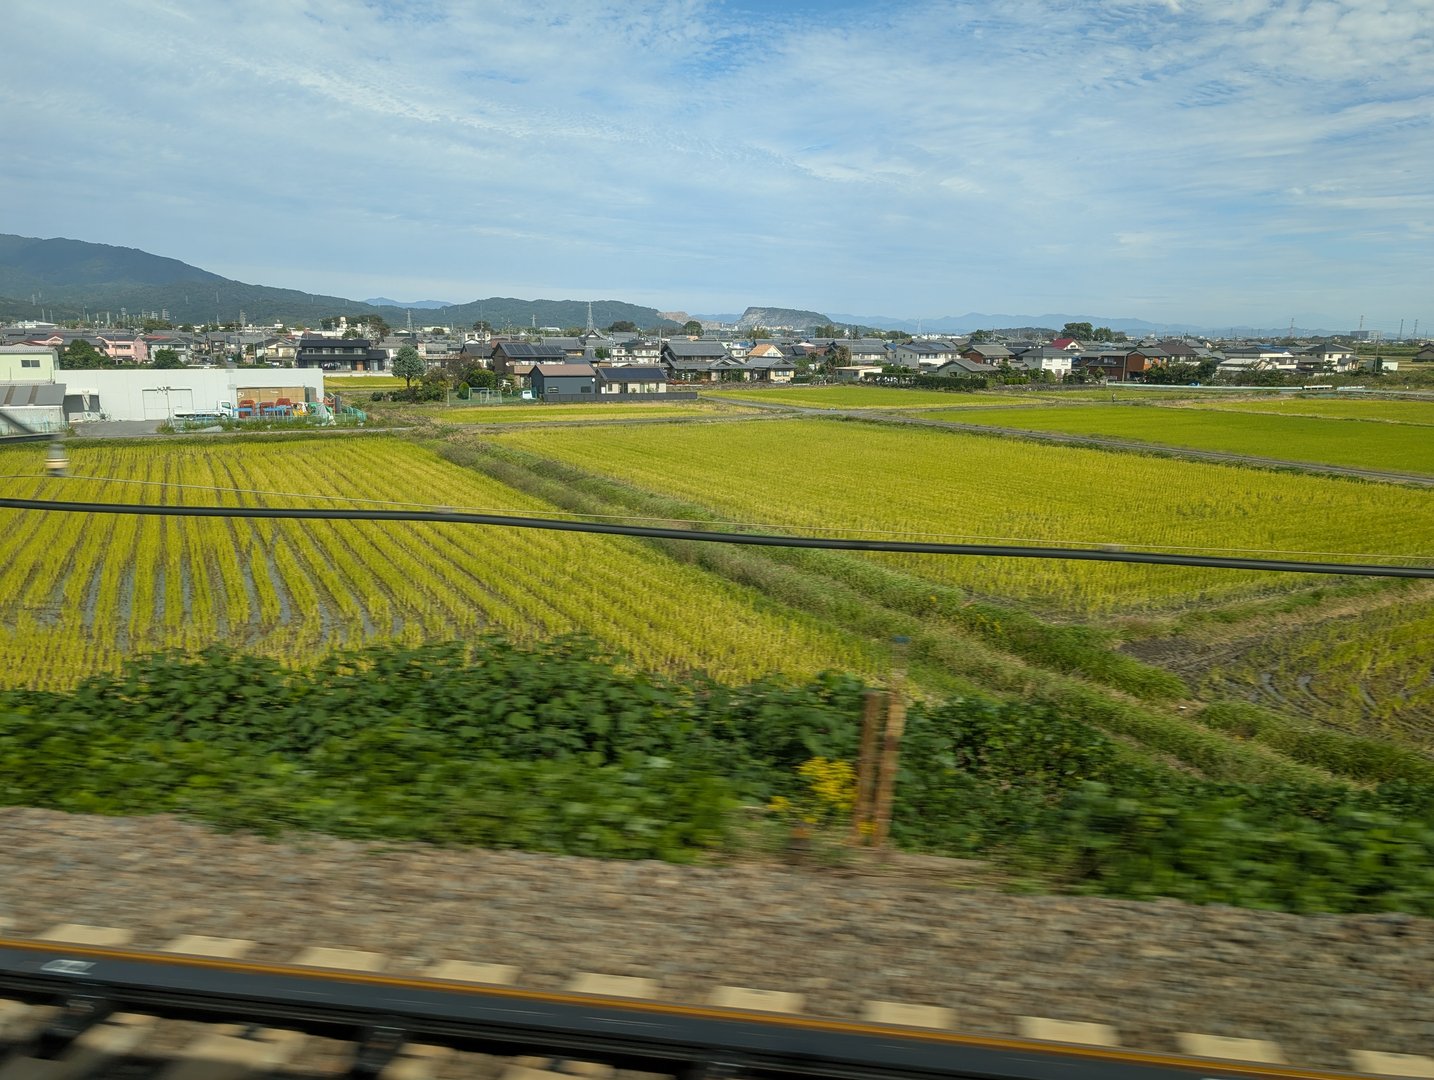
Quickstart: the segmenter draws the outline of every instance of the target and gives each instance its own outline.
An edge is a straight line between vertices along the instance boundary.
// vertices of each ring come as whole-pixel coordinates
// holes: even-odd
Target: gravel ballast
[[[957,1030],[988,1035],[1018,1035],[1021,1015],[1111,1024],[1125,1047],[1177,1053],[1177,1032],[1273,1040],[1294,1065],[1349,1070],[1351,1050],[1434,1054],[1434,921],[1405,915],[1299,916],[1222,907],[1003,893],[970,863],[907,856],[846,866],[790,866],[754,860],[699,867],[301,837],[276,841],[221,833],[174,817],[102,818],[26,808],[0,809],[0,916],[10,937],[30,937],[65,922],[129,928],[138,947],[158,947],[181,933],[244,938],[258,943],[248,959],[283,962],[312,945],[382,952],[392,973],[417,973],[436,960],[455,959],[515,965],[519,986],[560,990],[580,971],[655,978],[666,1000],[703,1003],[721,984],[801,993],[808,1014],[858,1018],[872,999],[947,1007]]]

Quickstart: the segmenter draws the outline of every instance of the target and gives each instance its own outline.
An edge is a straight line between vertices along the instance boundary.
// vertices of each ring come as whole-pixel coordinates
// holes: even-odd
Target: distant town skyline
[[[1160,324],[1351,329],[1434,328],[1434,14],[1423,0],[1208,0],[1001,4],[962,2],[655,0],[631,3],[284,0],[163,6],[144,0],[11,1],[1,86],[7,145],[0,172],[7,194],[0,231],[138,247],[247,282],[353,297],[618,299],[670,311],[727,312],[758,304],[916,320],[974,312],[1087,312]]]

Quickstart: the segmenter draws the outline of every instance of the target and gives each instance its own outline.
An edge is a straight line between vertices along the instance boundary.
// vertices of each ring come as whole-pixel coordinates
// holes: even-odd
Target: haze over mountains
[[[455,306],[452,301],[429,300],[409,301],[400,301],[385,297],[368,298],[363,303],[375,307],[395,307],[407,309],[440,309]]]
[[[231,322],[243,315],[248,322],[316,325],[323,317],[380,313],[392,326],[405,325],[411,312],[441,310],[444,323],[465,327],[483,319],[495,328],[570,327],[587,325],[588,301],[492,297],[455,304],[433,299],[402,303],[383,296],[363,300],[239,282],[177,260],[135,249],[60,238],[45,239],[0,233],[0,318],[64,320],[98,315],[118,321],[122,314],[163,313],[174,323]],[[748,329],[757,326],[789,326],[801,332],[812,325],[827,323],[911,332],[966,333],[980,329],[1028,327],[1059,328],[1066,323],[1084,321],[1137,335],[1151,332],[1257,336],[1287,333],[1289,328],[1209,327],[1084,314],[969,314],[916,319],[877,315],[823,314],[810,310],[775,307],[750,307],[744,312],[695,316]],[[624,320],[643,328],[678,325],[662,319],[657,309],[615,300],[591,301],[593,323],[600,328]],[[1348,328],[1333,331],[1296,328],[1298,334],[1346,333]]]

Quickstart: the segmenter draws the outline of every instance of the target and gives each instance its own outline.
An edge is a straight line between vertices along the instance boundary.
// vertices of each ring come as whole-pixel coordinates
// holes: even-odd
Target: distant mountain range
[[[453,302],[447,301],[427,300],[404,302],[383,297],[365,299],[364,303],[373,307],[393,307],[407,309],[440,309],[455,306]]]
[[[1094,327],[1105,327],[1138,338],[1146,335],[1211,337],[1282,338],[1291,335],[1290,327],[1221,326],[1215,327],[1181,323],[1157,323],[1135,318],[1068,314],[991,314],[971,312],[960,316],[944,316],[935,318],[905,319],[887,316],[870,316],[833,314],[832,321],[839,324],[918,333],[964,334],[980,330],[1006,330],[1040,328],[1057,331],[1069,322],[1089,322]],[[1298,337],[1349,335],[1350,329],[1327,329],[1295,326],[1292,335]]]
[[[394,327],[406,325],[410,311],[443,309],[443,321],[462,328],[483,320],[498,329],[552,326],[567,328],[587,325],[587,300],[528,300],[494,296],[458,304],[435,300],[402,303],[380,296],[365,301],[239,282],[180,261],[135,249],[66,239],[44,239],[0,233],[0,319],[45,319],[57,321],[97,316],[119,322],[121,317],[163,312],[174,324],[236,321],[242,312],[248,322],[316,326],[325,317],[379,314]],[[823,314],[813,311],[772,307],[749,307],[745,312],[693,316],[700,320],[748,328],[788,326],[801,333],[823,323],[918,333],[964,334],[981,329],[1041,328],[1058,331],[1066,322],[1087,322],[1131,334],[1284,337],[1290,327],[1211,327],[1180,323],[1156,323],[1134,318],[1068,314],[970,314],[914,319],[877,315]],[[600,328],[625,320],[643,329],[680,327],[656,309],[613,300],[592,301],[592,320]],[[1348,329],[1327,330],[1295,327],[1297,336],[1348,334]]]
[[[242,311],[247,322],[316,326],[325,317],[379,314],[395,328],[406,324],[409,308],[446,308],[444,321],[463,328],[484,319],[496,328],[541,326],[578,327],[586,325],[589,302],[576,300],[526,300],[496,296],[454,305],[431,300],[407,305],[378,303],[239,282],[176,260],[129,248],[65,239],[44,239],[0,233],[0,319],[46,319],[54,321],[100,316],[118,321],[122,314],[165,313],[174,324],[236,321]],[[673,326],[659,319],[657,309],[613,300],[592,301],[592,316],[597,327],[628,320],[641,328]]]

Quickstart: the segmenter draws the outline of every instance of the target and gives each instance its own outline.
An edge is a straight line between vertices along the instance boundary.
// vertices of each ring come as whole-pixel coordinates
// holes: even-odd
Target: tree
[[[825,352],[825,371],[828,376],[835,377],[837,368],[850,365],[851,355],[849,346],[832,344]]]
[[[491,323],[486,320],[479,319],[472,324],[472,330],[479,333],[491,333],[492,329]]]
[[[162,319],[150,317],[146,317],[142,322],[141,328],[144,333],[151,333],[160,330],[174,329],[170,321]]]
[[[113,368],[117,366],[115,360],[95,347],[92,343],[82,338],[75,338],[66,347],[60,358],[62,368],[72,370]]]
[[[384,318],[377,314],[370,314],[365,317],[369,335],[374,341],[381,341],[391,333],[391,328]]]
[[[1094,329],[1090,322],[1067,322],[1062,329],[1061,336],[1073,338],[1084,341],[1093,339]]]
[[[683,333],[690,336],[699,336],[703,333],[701,324],[698,320],[692,319],[686,322],[681,329]]]
[[[414,345],[404,345],[397,352],[392,363],[392,373],[405,379],[406,384],[405,391],[411,394],[413,379],[422,377],[426,370],[426,365]]]
[[[627,320],[620,320],[612,323],[606,328],[607,332],[612,333],[624,332],[625,333],[636,333],[638,329],[634,322]]]
[[[993,336],[992,331],[982,329],[974,332],[970,335],[969,340],[970,344],[978,344],[990,342]]]
[[[361,337],[361,331],[357,328],[352,326],[345,329],[341,336],[344,339],[357,339]]]
[[[185,366],[177,351],[172,348],[159,348],[151,355],[151,367],[165,369],[180,368]]]
[[[767,328],[758,326],[751,328],[749,333],[752,340],[767,340],[771,338],[771,333]]]

